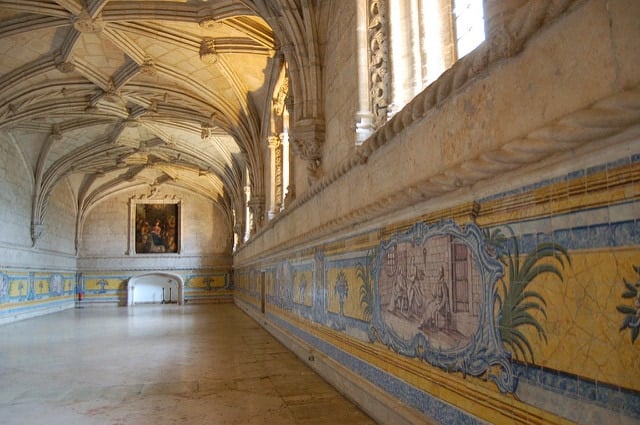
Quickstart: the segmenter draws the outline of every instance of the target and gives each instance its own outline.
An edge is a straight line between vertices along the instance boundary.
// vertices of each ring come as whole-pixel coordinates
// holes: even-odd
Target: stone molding
[[[426,177],[384,198],[373,199],[369,204],[363,205],[339,217],[327,221],[315,227],[309,226],[306,231],[290,237],[286,242],[263,250],[261,256],[266,257],[346,228],[381,217],[392,212],[453,193],[473,183],[498,177],[507,172],[531,163],[538,163],[560,153],[605,141],[635,127],[640,121],[640,86],[601,100],[584,109],[573,112],[531,132],[523,137],[510,140],[495,150],[457,164],[439,174]],[[303,194],[260,232],[266,231],[314,197],[319,195],[334,182],[364,161],[378,149],[367,144],[362,147],[368,150],[355,153],[331,173],[324,177],[320,183]],[[366,143],[374,143],[375,139],[369,139]]]

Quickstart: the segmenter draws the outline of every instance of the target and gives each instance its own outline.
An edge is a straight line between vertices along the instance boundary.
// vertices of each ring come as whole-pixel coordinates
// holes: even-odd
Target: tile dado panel
[[[72,272],[60,272],[32,271],[9,269],[0,269],[0,323],[6,323],[16,320],[35,316],[73,307],[76,293],[76,274]]]
[[[205,302],[230,302],[233,293],[230,280],[226,273],[207,270],[189,270],[187,271],[172,271],[172,273],[180,275],[184,282],[184,298],[186,303]],[[134,272],[128,273],[120,271],[116,272],[99,272],[93,273],[87,272],[80,274],[80,280],[83,303],[103,303],[121,305],[127,305],[127,282],[131,277],[141,274],[141,272]],[[163,302],[159,298],[157,302]],[[167,301],[170,295],[167,294]]]
[[[337,241],[304,248],[293,257],[261,258],[260,265],[236,269],[236,302],[266,315],[272,322],[414,408],[443,423],[509,422],[514,423],[602,423],[615,419],[616,423],[640,423],[640,368],[638,364],[640,318],[640,154],[619,160],[448,209]]]

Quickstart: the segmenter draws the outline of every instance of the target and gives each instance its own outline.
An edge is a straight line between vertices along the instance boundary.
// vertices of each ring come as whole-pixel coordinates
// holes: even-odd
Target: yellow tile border
[[[631,164],[625,166],[601,171],[588,176],[578,177],[522,193],[495,200],[484,202],[480,205],[480,211],[477,218],[477,224],[482,227],[503,224],[519,220],[539,218],[577,211],[590,208],[604,207],[623,202],[640,199],[640,164]]]

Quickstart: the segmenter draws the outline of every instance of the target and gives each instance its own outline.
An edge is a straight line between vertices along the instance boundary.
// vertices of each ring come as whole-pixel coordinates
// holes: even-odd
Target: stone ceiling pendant
[[[215,49],[215,40],[211,38],[204,38],[201,43],[199,53],[201,61],[208,64],[215,64],[218,59],[218,55]]]
[[[100,16],[92,18],[87,11],[88,10],[83,10],[76,18],[73,23],[74,28],[81,33],[94,33],[94,34],[102,32],[104,26],[104,22]]]

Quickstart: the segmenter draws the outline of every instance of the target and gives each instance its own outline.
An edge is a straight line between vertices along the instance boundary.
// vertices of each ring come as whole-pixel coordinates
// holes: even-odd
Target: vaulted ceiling
[[[33,173],[33,224],[42,223],[51,191],[63,181],[72,188],[80,214],[111,195],[143,186],[175,185],[209,198],[230,212],[243,197],[243,175],[247,168],[257,177],[261,172],[260,146],[276,75],[281,71],[280,43],[273,29],[284,15],[300,20],[297,31],[304,31],[304,6],[286,7],[292,1],[208,0],[156,1],[75,0],[2,0],[0,4],[0,142],[17,145]],[[305,34],[297,35],[294,31],[287,31],[290,37],[304,41]]]

